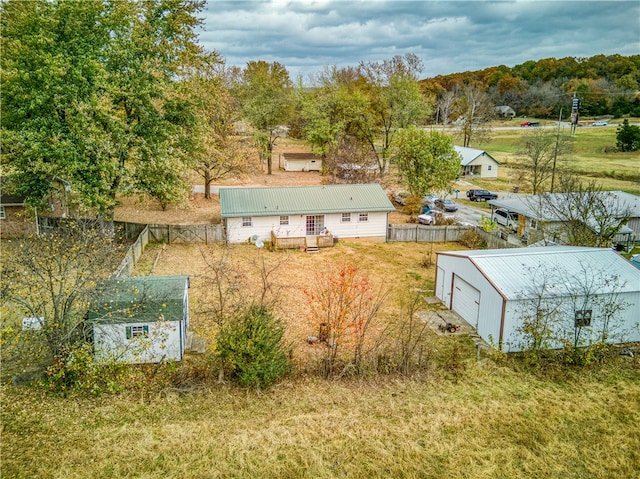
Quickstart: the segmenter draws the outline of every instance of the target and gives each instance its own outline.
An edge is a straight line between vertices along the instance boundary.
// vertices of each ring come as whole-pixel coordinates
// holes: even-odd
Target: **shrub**
[[[91,344],[86,343],[79,346],[63,349],[54,359],[51,365],[47,368],[45,376],[45,384],[52,392],[66,396],[69,392],[98,396],[107,393],[114,393],[121,390],[120,377],[127,367],[126,365],[113,362],[103,363],[97,363],[94,359]]]
[[[223,327],[218,338],[218,351],[225,364],[231,371],[231,377],[243,386],[267,387],[271,385],[289,371],[289,363],[283,341],[284,329],[282,325],[271,313],[267,307],[258,305],[251,305],[248,309],[231,320]]]
[[[474,249],[482,249],[487,247],[487,241],[480,237],[480,236],[475,229],[469,229],[461,235],[459,242],[463,245],[469,248]]]

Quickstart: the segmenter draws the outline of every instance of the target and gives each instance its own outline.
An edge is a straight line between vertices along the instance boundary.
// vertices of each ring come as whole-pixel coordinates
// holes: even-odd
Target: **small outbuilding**
[[[188,291],[190,284],[188,275],[167,276],[129,277],[105,280],[97,289],[96,299],[92,302],[88,315],[88,321],[92,324],[95,359],[132,363],[156,363],[165,360],[181,361],[185,350],[189,319],[189,302]]]
[[[477,176],[481,179],[497,179],[498,175],[498,168],[500,163],[488,153],[486,151],[473,148],[465,147],[454,145],[454,149],[459,155],[461,159],[461,163],[460,176]]]
[[[396,210],[379,184],[361,184],[285,187],[219,188],[221,215],[224,223],[227,241],[231,243],[271,241],[275,238],[290,238],[315,239],[328,236],[343,238],[363,238],[380,241],[386,241],[388,222],[388,213]]]
[[[285,171],[291,172],[296,171],[301,172],[314,171],[318,172],[321,171],[323,162],[322,157],[309,153],[282,153],[280,159],[281,164]]]
[[[530,338],[524,333],[525,326],[544,326],[545,344],[549,349],[562,347],[564,343],[584,345],[604,339],[610,343],[640,341],[640,271],[611,249],[564,246],[438,252],[435,294],[448,308],[456,312],[477,331],[486,342],[505,352],[514,352],[526,349]]]

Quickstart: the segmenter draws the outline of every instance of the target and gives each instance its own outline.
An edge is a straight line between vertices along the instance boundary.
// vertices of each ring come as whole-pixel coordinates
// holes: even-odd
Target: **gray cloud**
[[[378,1],[374,0],[346,1],[327,0],[308,1],[266,0],[262,1],[208,1],[204,11],[204,31],[200,33],[200,40],[206,50],[216,50],[229,65],[243,66],[250,60],[278,61],[288,69],[293,79],[300,75],[306,78],[328,66],[355,66],[361,61],[378,61],[409,53],[415,53],[423,60],[425,67],[422,77],[479,69],[502,64],[512,66],[531,60],[552,57],[586,57],[602,54],[640,54],[640,1]]]

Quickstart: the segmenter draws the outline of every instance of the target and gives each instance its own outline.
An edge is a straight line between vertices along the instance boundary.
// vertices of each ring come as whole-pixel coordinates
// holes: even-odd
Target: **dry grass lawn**
[[[458,380],[436,377],[417,380],[402,378],[351,382],[310,379],[287,381],[262,394],[221,386],[184,396],[170,391],[144,402],[131,398],[64,399],[47,396],[33,389],[2,387],[2,460],[0,473],[3,478],[108,479],[119,477],[157,479],[248,478],[460,478],[539,478],[588,479],[637,478],[640,461],[640,386],[636,372],[570,375],[559,381],[544,375],[534,376],[487,364],[482,368],[471,366]]]

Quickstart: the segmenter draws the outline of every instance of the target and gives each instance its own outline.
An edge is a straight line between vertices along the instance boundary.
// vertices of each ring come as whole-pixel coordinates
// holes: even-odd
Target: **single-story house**
[[[115,278],[103,281],[97,289],[96,299],[91,303],[87,319],[92,326],[95,358],[99,360],[111,360],[130,363],[156,363],[165,360],[182,360],[186,345],[187,333],[189,325],[189,305],[188,290],[190,286],[189,275]]]
[[[465,147],[454,145],[454,149],[459,155],[461,159],[461,163],[460,176],[468,176],[473,175],[478,176],[482,179],[496,179],[498,176],[498,168],[500,163],[488,153],[486,151],[473,148]]]
[[[510,212],[518,214],[518,224],[517,233],[521,236],[525,234],[541,235],[543,231],[553,236],[554,231],[561,229],[563,219],[553,213],[549,205],[553,204],[560,205],[567,203],[569,193],[547,193],[543,195],[515,195],[488,201],[492,208],[504,208]],[[632,194],[620,191],[602,191],[603,203],[602,208],[612,213],[614,218],[629,217],[628,222],[621,229],[614,239],[614,244],[625,244],[640,241],[640,197]],[[591,218],[592,228],[598,227]],[[558,239],[551,237],[546,240]]]
[[[497,106],[496,105],[495,110],[497,114],[498,115],[503,118],[513,118],[517,115],[516,114],[515,110],[509,106],[505,105],[500,105],[502,106]]]
[[[281,238],[292,237],[315,237],[328,234],[341,238],[364,238],[382,241],[386,241],[388,222],[388,213],[396,210],[379,183],[361,184],[285,187],[250,187],[220,188],[220,206],[228,243],[238,243],[252,241],[271,241],[273,237]]]
[[[279,160],[279,165],[286,171],[299,171],[303,172],[310,171],[321,171],[322,165],[322,157],[309,153],[281,153]]]
[[[474,328],[485,341],[502,351],[514,352],[526,349],[528,339],[522,328],[536,320],[545,322],[550,333],[544,344],[550,349],[562,347],[564,340],[572,343],[578,334],[580,346],[605,338],[610,343],[640,341],[640,271],[611,249],[562,246],[438,252],[435,294],[448,308],[456,312]]]

